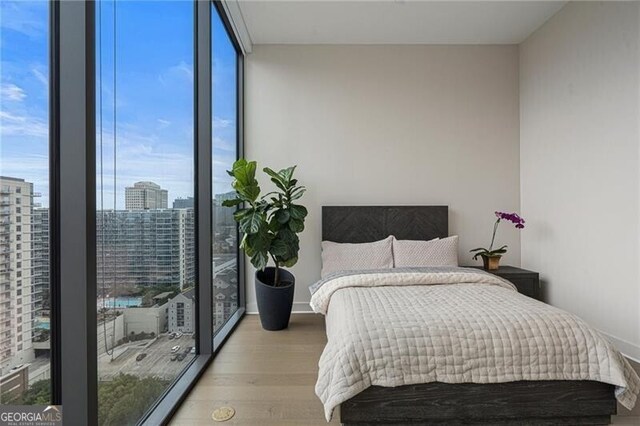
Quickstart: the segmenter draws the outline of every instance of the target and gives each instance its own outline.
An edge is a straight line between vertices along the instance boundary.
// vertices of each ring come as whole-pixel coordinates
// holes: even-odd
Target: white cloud
[[[0,27],[4,29],[11,30],[21,33],[29,37],[33,38],[46,36],[48,27],[47,11],[48,3],[43,1],[35,2],[12,2],[4,0],[0,2],[0,14],[5,18],[0,20]]]
[[[216,153],[220,151],[225,152],[235,153],[237,149],[235,140],[231,140],[214,136],[213,144],[213,148]]]
[[[49,205],[49,199],[48,195],[49,189],[48,185],[49,181],[49,166],[48,155],[44,154],[27,153],[23,153],[19,155],[13,154],[3,153],[0,163],[0,170],[2,175],[7,176],[21,178],[29,182],[34,183],[34,191],[42,194],[42,197],[33,200],[45,207]],[[40,150],[46,152],[46,145]]]
[[[31,70],[33,74],[40,83],[42,83],[45,88],[48,89],[49,80],[47,76],[41,71],[37,68],[32,68],[32,70]]]
[[[14,114],[7,111],[0,111],[0,135],[5,136],[26,136],[47,137],[49,132],[48,124],[43,120],[31,116]]]
[[[0,85],[0,98],[4,101],[8,101],[19,102],[25,99],[27,95],[23,89],[18,86],[14,84],[8,83],[4,83]]]
[[[228,119],[224,119],[219,117],[214,116],[213,121],[213,128],[216,129],[220,129],[227,128],[233,124],[233,120]]]
[[[114,170],[114,156],[113,135],[110,128],[105,130],[102,135],[102,168],[99,162],[97,167],[98,177],[98,186],[100,182],[100,171],[102,174],[104,209],[113,208],[115,194],[116,208],[124,208],[124,188],[137,181],[146,180],[153,181],[169,191],[169,206],[176,197],[194,196],[194,168],[193,153],[184,148],[193,144],[192,138],[181,138],[177,140],[164,134],[156,135],[134,125],[124,123],[118,126],[115,171]],[[116,183],[114,192],[114,172],[116,176]],[[98,202],[102,199],[98,191]],[[98,156],[100,152],[100,145],[98,145]]]
[[[172,124],[171,121],[164,119],[158,118],[157,121],[159,125],[159,128],[162,129],[166,128]]]
[[[177,79],[185,80],[189,82],[189,83],[193,82],[193,65],[189,64],[184,61],[180,61],[178,64],[170,67],[164,72],[158,76],[158,79],[161,84],[166,86]]]

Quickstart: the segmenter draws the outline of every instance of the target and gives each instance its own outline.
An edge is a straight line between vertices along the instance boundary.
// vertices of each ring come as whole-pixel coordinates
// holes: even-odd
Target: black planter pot
[[[274,279],[275,267],[268,267],[263,271],[256,271],[255,278],[255,288],[258,308],[262,326],[266,330],[274,331],[284,329],[288,327],[293,302],[295,282],[295,277],[289,272],[281,268],[279,271],[280,277],[280,286],[276,287],[272,286]]]

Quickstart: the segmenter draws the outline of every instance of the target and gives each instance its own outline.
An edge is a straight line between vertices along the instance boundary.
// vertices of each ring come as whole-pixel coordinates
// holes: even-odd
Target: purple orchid
[[[516,228],[519,229],[523,229],[524,227],[525,220],[522,218],[516,213],[509,213],[496,211],[495,214],[498,219],[498,221],[501,220],[506,220],[511,222],[514,223]]]
[[[511,213],[496,211],[495,214],[497,218],[494,226],[491,243],[489,249],[483,248],[472,249],[471,252],[475,252],[473,259],[475,260],[479,256],[498,257],[507,252],[507,246],[505,245],[497,249],[493,249],[496,233],[499,223],[503,220],[513,223],[517,229],[523,229],[525,226],[525,220],[516,213]]]

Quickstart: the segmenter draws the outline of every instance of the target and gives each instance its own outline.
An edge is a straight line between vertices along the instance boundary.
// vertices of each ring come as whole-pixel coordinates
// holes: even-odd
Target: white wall
[[[613,337],[619,349],[630,356],[640,360],[640,301],[639,238],[640,96],[639,38],[640,3],[587,3],[570,3],[520,46],[521,189],[522,212],[529,225],[522,235],[522,262],[524,267],[540,271],[550,303],[577,314],[591,324]]]
[[[302,201],[310,210],[307,227],[301,238],[300,262],[292,269],[297,279],[294,310],[308,310],[308,286],[320,277],[321,205],[390,205],[395,204],[450,205],[450,234],[459,234],[461,239],[460,258],[462,264],[471,264],[468,249],[489,244],[495,210],[519,210],[519,145],[518,48],[514,46],[256,46],[246,60],[246,125],[245,156],[264,166],[279,168],[297,164],[299,180],[309,188]],[[520,240],[517,230],[503,225],[499,232],[499,242],[510,245],[505,264],[520,265]],[[256,311],[253,284],[253,269],[248,268],[247,309]],[[269,186],[263,178],[263,190]]]

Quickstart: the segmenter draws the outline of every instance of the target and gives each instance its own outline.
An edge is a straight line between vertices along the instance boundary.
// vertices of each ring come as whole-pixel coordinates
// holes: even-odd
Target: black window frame
[[[73,2],[50,0],[49,105],[50,149],[50,243],[51,351],[52,403],[63,405],[65,424],[96,424],[98,412],[97,326],[96,221],[96,147],[95,2],[89,0]],[[237,53],[237,157],[243,156],[244,112],[244,54],[220,0],[194,0],[194,101],[195,227],[197,279],[195,286],[197,294],[196,311],[196,356],[138,423],[144,425],[166,425],[245,313],[245,286],[244,257],[238,249],[238,309],[214,335],[213,329],[212,264],[212,104],[212,68],[211,13],[219,13]]]
[[[211,13],[217,13],[221,20],[236,53],[236,158],[244,158],[244,53],[239,38],[235,33],[229,17],[224,9],[222,2],[218,0],[214,0],[210,2],[215,10]],[[214,353],[220,348],[246,312],[245,277],[245,256],[240,249],[241,233],[236,225],[236,239],[238,243],[236,249],[236,265],[238,276],[237,284],[238,288],[238,308],[214,334]],[[209,19],[208,33],[211,34],[211,19]],[[213,174],[211,170],[209,181],[213,182]],[[210,109],[209,118],[211,122],[213,117]],[[209,105],[212,105],[212,99],[209,99]],[[213,63],[210,55],[209,64]],[[212,52],[212,44],[208,51]],[[212,87],[209,91],[213,96]],[[211,307],[214,302],[212,296]],[[214,192],[210,191],[212,198]],[[213,136],[209,139],[213,142]]]

